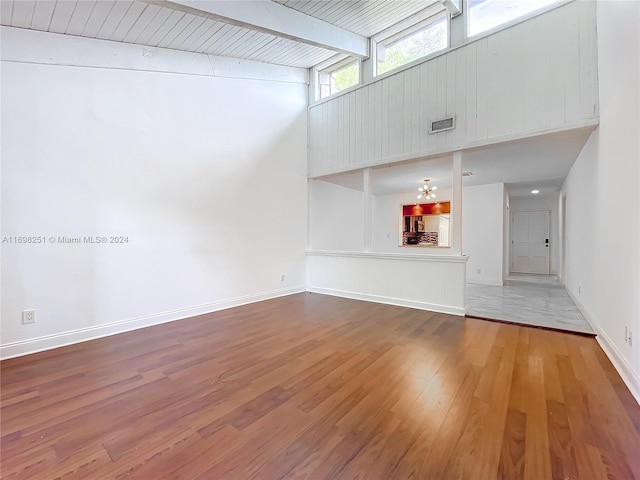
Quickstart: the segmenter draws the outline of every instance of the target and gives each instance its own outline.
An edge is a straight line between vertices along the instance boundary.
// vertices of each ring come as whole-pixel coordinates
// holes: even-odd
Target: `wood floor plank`
[[[520,480],[524,479],[525,442],[526,440],[526,424],[527,416],[522,412],[509,409],[507,413],[506,422],[502,442],[497,478],[504,479]]]
[[[528,386],[529,358],[529,340],[528,329],[522,329],[519,332],[516,348],[516,354],[514,358],[514,364],[511,381],[509,401],[509,409],[524,413],[526,412],[526,403]]]
[[[484,408],[481,412],[481,431],[485,438],[480,444],[481,453],[475,462],[475,470],[481,479],[492,476],[499,468],[501,446],[508,410],[517,347],[517,343],[519,330],[510,325],[506,325],[501,328],[500,335],[495,337],[504,339],[504,351],[499,364],[494,374],[495,378],[490,394],[489,401],[483,404]]]
[[[460,450],[461,440],[469,425],[476,425],[479,421],[479,413],[478,402],[474,401],[473,393],[481,375],[481,369],[472,365],[463,380],[448,410],[438,428],[434,429],[428,440],[423,444],[414,443],[413,450],[417,453],[425,449],[429,452],[428,456],[424,456],[417,471],[419,478],[444,478],[449,464],[468,452]],[[479,432],[475,428],[471,432]]]
[[[640,480],[640,409],[595,339],[513,325],[314,294],[301,293],[0,362],[0,479],[89,479],[190,480],[233,479],[397,479],[478,480],[501,479]]]
[[[565,404],[549,399],[547,403],[551,463],[553,478],[579,478],[577,469],[575,449],[569,425],[567,410]]]
[[[203,437],[195,433],[186,438],[177,438],[154,456],[147,457],[131,454],[124,462],[125,467],[119,471],[117,480],[134,478],[142,480],[149,479],[177,478],[192,479],[201,475],[213,465],[217,465],[230,452],[242,445],[246,441],[246,437],[232,427],[227,427],[216,434],[208,437]]]
[[[544,374],[542,357],[531,357],[529,363],[529,379],[530,383],[526,406],[527,420],[527,425],[525,443],[525,480],[536,480],[542,478],[552,478],[550,449],[549,444],[549,435],[544,384]]]
[[[445,466],[443,467],[442,471],[436,470],[430,467],[427,471],[436,472],[440,478],[483,479],[482,465],[483,457],[483,445],[478,442],[478,438],[485,436],[483,432],[483,416],[486,406],[484,401],[476,397],[473,397],[468,400],[469,408],[466,414],[462,432],[450,445],[450,450],[455,453],[447,455]]]

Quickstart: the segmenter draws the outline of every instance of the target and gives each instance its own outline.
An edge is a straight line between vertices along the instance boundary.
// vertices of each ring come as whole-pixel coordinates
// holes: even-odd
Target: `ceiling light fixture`
[[[530,191],[532,192],[530,193],[535,194],[539,194],[539,190],[535,189]]]
[[[427,178],[422,181],[424,182],[423,186],[419,187],[418,189],[420,193],[417,196],[418,199],[422,199],[424,197],[425,199],[436,198],[436,194],[432,192],[436,191],[437,190],[437,186],[429,187],[428,183],[430,182],[430,178]]]

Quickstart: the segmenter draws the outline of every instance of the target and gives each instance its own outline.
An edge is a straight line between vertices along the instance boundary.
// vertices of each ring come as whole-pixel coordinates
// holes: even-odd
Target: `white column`
[[[452,178],[452,203],[451,207],[452,219],[452,255],[462,255],[462,151],[456,151],[453,155]]]
[[[371,252],[371,239],[372,235],[371,226],[371,188],[370,169],[366,167],[363,171],[363,181],[364,207],[363,211],[364,217],[364,252]]]
[[[451,48],[457,47],[465,43],[466,39],[466,30],[468,10],[468,4],[463,6],[463,13],[451,19],[450,28],[450,43]]]

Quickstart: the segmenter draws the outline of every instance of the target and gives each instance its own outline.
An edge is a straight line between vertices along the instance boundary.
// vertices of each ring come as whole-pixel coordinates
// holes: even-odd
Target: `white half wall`
[[[465,265],[467,258],[462,256],[397,254],[383,253],[308,251],[307,256],[307,291],[349,298],[402,306],[463,316],[465,312]]]
[[[563,188],[566,198],[566,288],[596,332],[598,340],[637,400],[640,402],[640,148],[638,136],[640,129],[640,43],[640,2],[597,1],[597,10],[600,111],[600,127],[593,132],[569,173]],[[625,340],[625,325],[633,332],[633,346]]]
[[[468,283],[491,285],[503,285],[504,223],[504,196],[505,188],[503,183],[472,186],[463,188],[463,230],[462,249],[464,254],[469,256],[466,278]]]
[[[549,248],[550,270],[550,274],[555,275],[559,274],[559,254],[560,250],[559,231],[559,211],[558,194],[552,195],[539,195],[527,197],[511,197],[510,204],[511,215],[517,211],[525,211],[548,210],[550,213],[550,228],[549,232],[550,236]],[[508,220],[511,222],[513,216]],[[509,265],[511,264],[509,258]]]
[[[194,63],[212,65],[205,56],[2,27],[1,141],[2,173],[2,240],[28,237],[43,242],[26,244],[12,239],[2,243],[2,282],[1,357],[8,357],[303,290],[305,286],[305,258],[307,214],[306,130],[306,86],[300,75],[264,66],[264,75],[254,62],[247,68],[246,78],[221,78],[212,71],[192,72]],[[37,309],[37,323],[21,325],[22,310]],[[59,45],[62,62],[43,60],[41,52],[55,53],[50,45]],[[107,244],[87,243],[84,237],[107,238]],[[161,68],[149,68],[151,58],[164,58]],[[238,64],[229,76],[242,77],[242,65]],[[111,236],[126,239],[126,243],[110,243]],[[108,65],[114,57],[124,65]],[[65,243],[62,238],[77,239],[79,243]]]
[[[372,196],[372,252],[364,252],[364,192],[320,180],[310,180],[310,249],[307,253],[307,291],[459,315],[464,315],[465,271],[466,257],[451,255],[451,248],[400,247],[400,205],[415,203],[415,194]],[[449,200],[451,190],[438,190],[439,200]]]

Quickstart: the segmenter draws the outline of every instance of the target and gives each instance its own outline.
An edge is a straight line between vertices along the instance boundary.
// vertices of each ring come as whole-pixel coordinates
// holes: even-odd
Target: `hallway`
[[[466,298],[467,316],[511,322],[520,324],[595,335],[595,333],[566,292],[556,275],[540,275],[512,274],[506,279],[503,287],[471,284],[466,285]]]

